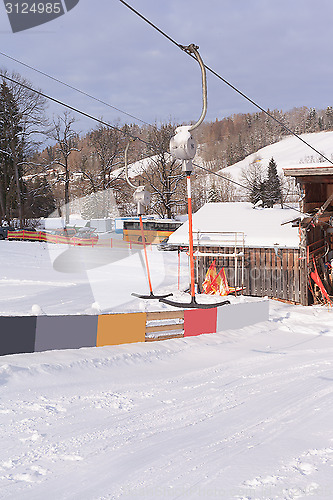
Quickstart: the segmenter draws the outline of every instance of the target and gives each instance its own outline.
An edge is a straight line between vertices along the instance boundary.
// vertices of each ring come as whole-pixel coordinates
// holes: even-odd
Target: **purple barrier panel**
[[[194,336],[206,333],[216,333],[217,313],[217,308],[210,309],[194,309],[184,310],[184,337],[190,336]]]
[[[36,317],[31,316],[19,317],[4,317],[0,316],[0,355],[23,353],[30,353],[34,352],[36,325]]]
[[[226,305],[222,307],[218,308],[217,319],[217,332],[232,329],[238,329],[255,324],[256,323],[269,320],[269,300],[259,300],[257,301],[252,301],[235,304]]]
[[[61,349],[75,349],[83,347],[96,347],[98,316],[88,315],[82,316],[78,315],[76,316],[37,316],[35,348],[36,352]]]

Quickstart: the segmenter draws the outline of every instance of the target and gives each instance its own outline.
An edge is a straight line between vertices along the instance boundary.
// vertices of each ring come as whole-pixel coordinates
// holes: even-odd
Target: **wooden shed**
[[[210,264],[215,260],[217,269],[224,268],[230,286],[241,288],[243,294],[261,297],[266,296],[295,303],[305,304],[307,300],[305,272],[305,263],[300,245],[299,222],[289,223],[297,217],[298,212],[293,209],[276,207],[271,209],[253,208],[252,203],[208,203],[193,215],[194,243],[196,262],[196,278],[199,291],[202,291],[202,284]],[[169,239],[170,243],[182,245],[188,244],[188,226],[185,224],[172,234]]]
[[[304,215],[300,221],[300,232],[301,236],[300,249],[304,263],[304,272],[307,286],[306,286],[304,303],[329,303],[333,294],[333,172],[333,165],[325,163],[317,164],[301,164],[284,168],[284,175],[293,177],[300,186],[302,194],[301,209]]]

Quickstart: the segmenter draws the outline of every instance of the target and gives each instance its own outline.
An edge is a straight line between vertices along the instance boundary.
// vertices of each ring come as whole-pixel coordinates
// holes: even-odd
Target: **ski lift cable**
[[[154,126],[147,122],[96,97],[46,73],[5,53],[0,51],[0,55],[12,60],[42,75],[84,95],[123,114],[124,114],[147,125]],[[261,106],[213,70],[204,64],[204,67],[247,100],[281,126],[288,132],[296,137],[331,164],[333,164],[333,161],[329,159],[323,154],[302,138]],[[179,44],[137,11],[126,2],[122,0],[119,1],[131,10],[178,47],[192,57],[195,57],[185,49],[187,48]],[[87,116],[98,121],[96,118],[86,115]],[[50,97],[44,96],[48,98],[52,100]],[[81,113],[77,109],[76,112]],[[101,120],[100,123],[104,124]],[[66,105],[63,102],[62,105]]]
[[[133,140],[137,139],[151,149],[151,150],[156,151],[156,149],[153,145],[141,138],[112,125],[83,111],[60,100],[46,94],[12,78],[1,73],[1,77],[11,82],[29,90],[43,97],[64,107],[84,116],[97,122],[107,127],[119,132],[125,136],[129,137]],[[192,164],[199,168],[206,171],[211,174],[224,179],[229,182],[237,185],[245,189],[251,190],[246,186],[242,185],[233,180],[223,176],[218,173],[205,168],[202,166],[196,164]],[[302,213],[302,212],[294,207],[289,207],[286,205],[289,208],[291,208],[296,211]]]
[[[112,129],[117,131],[125,136],[129,137],[133,140],[138,140],[142,143],[149,147],[152,151],[156,151],[155,146],[141,138],[112,125],[90,114],[85,112],[58,99],[46,94],[12,78],[1,73],[0,77],[29,90],[45,98],[77,113],[84,116],[105,126]],[[201,169],[206,171],[211,174],[224,179],[229,182],[237,185],[245,189],[251,190],[250,188],[241,184],[234,180],[226,177],[218,173],[205,168],[205,167],[196,164],[192,164]],[[284,205],[288,208],[291,208],[296,211],[302,213],[302,212],[294,207],[288,207],[288,205]]]
[[[92,115],[58,99],[48,95],[41,91],[35,89],[4,74],[0,74],[0,77],[20,86],[37,94],[70,110],[95,121],[107,127],[117,131],[125,136],[129,137],[133,139],[137,139],[152,149],[154,147],[149,143],[143,139],[119,128],[104,121],[104,120],[97,118]]]
[[[236,185],[246,190],[251,191],[251,187],[247,186],[244,185],[217,172],[209,170],[209,169],[195,163],[192,165],[203,170],[210,174],[212,174],[227,181]],[[307,215],[310,216],[310,214],[305,213],[295,207],[289,205],[285,203],[282,204],[287,208],[291,209],[303,215]]]
[[[210,67],[204,64],[205,69],[211,73],[220,80],[264,113],[270,118],[277,123],[292,135],[294,136],[310,148],[320,156],[328,162],[333,165],[333,161],[327,157],[313,146],[288,127],[282,122],[256,102]],[[195,54],[187,50],[184,46],[180,44],[139,12],[130,5],[124,0],[118,0],[123,4],[129,9],[153,28],[157,31],[168,40],[192,58],[196,59]]]
[[[82,90],[77,88],[72,85],[67,83],[32,66],[28,64],[1,51],[0,50],[0,55],[1,55],[11,60],[48,78],[81,94],[94,100],[115,110],[146,125],[151,125],[143,120],[139,118],[108,103]]]

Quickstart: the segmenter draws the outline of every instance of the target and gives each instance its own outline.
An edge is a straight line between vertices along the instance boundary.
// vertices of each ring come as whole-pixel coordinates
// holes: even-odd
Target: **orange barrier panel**
[[[96,346],[117,345],[126,343],[145,342],[146,313],[132,313],[128,314],[117,314],[101,315],[98,317],[97,338]]]

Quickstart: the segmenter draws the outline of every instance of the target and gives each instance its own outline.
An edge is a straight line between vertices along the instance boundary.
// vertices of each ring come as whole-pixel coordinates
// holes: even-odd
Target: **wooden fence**
[[[300,248],[244,248],[244,269],[242,270],[240,257],[235,276],[235,258],[231,256],[234,252],[234,247],[201,247],[199,251],[209,253],[209,256],[202,256],[198,257],[197,269],[199,289],[201,291],[203,282],[207,271],[214,258],[211,254],[230,254],[230,257],[216,257],[216,265],[217,269],[224,267],[228,281],[231,286],[241,286],[243,280],[244,292],[245,295],[256,296],[261,297],[266,296],[296,303],[305,303],[304,295],[304,275],[303,268],[305,264],[300,257]]]

